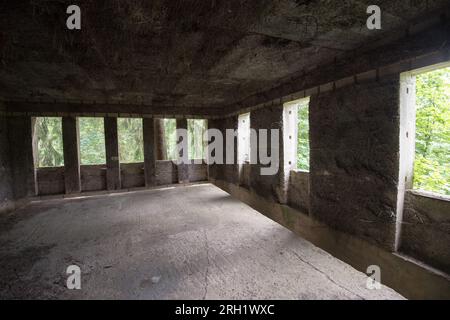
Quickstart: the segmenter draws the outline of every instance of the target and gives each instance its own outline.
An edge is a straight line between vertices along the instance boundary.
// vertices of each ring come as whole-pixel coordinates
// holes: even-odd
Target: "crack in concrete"
[[[355,295],[359,298],[363,300],[367,300],[365,298],[350,290],[338,283],[334,280],[327,274],[321,270],[311,263],[302,258],[300,255],[293,251],[290,251],[291,253],[301,261],[305,263],[324,276],[331,282],[340,288],[350,293]]]
[[[210,262],[209,250],[208,239],[205,228],[204,230],[203,228],[203,233],[205,241],[206,255],[207,261],[207,265],[204,278],[204,294],[202,300],[205,300],[208,292],[208,281]]]

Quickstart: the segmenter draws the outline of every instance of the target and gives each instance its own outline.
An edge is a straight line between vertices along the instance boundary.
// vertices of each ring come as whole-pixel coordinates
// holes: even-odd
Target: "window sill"
[[[450,196],[446,195],[444,195],[428,191],[412,189],[408,189],[407,192],[416,195],[429,198],[443,201],[450,202]]]
[[[293,169],[290,171],[297,173],[303,173],[308,174],[311,172],[309,171],[308,171],[300,169]]]

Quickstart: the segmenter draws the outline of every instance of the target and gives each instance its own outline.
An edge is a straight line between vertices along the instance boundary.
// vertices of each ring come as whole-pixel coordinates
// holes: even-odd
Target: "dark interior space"
[[[448,0],[413,1],[237,0],[122,0],[42,1],[18,0],[0,2],[0,299],[450,299],[450,4]],[[69,265],[81,269],[81,290],[71,290],[66,283]],[[382,273],[376,291],[366,285],[373,266]]]

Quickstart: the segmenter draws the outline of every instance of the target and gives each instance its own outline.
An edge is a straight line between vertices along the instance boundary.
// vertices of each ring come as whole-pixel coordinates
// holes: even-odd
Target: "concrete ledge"
[[[378,265],[381,269],[381,282],[397,291],[409,299],[450,299],[450,276],[406,257],[377,247],[365,241],[330,228],[307,215],[288,206],[269,201],[248,190],[222,180],[211,180],[215,185],[268,217],[299,235],[360,271],[365,273],[369,265]]]
[[[143,192],[162,190],[168,188],[173,188],[191,186],[206,184],[211,183],[207,181],[199,182],[188,183],[180,184],[174,184],[160,185],[153,187],[140,187],[123,189],[113,190],[107,191],[109,190],[93,191],[85,192],[70,194],[62,194],[54,195],[38,196],[29,198],[27,204],[31,202],[48,201],[52,200],[69,199],[96,197],[106,196],[110,195],[130,193]]]
[[[447,273],[450,273],[450,204],[450,197],[421,191],[410,190],[405,193],[405,203],[404,207],[399,251],[424,262]]]

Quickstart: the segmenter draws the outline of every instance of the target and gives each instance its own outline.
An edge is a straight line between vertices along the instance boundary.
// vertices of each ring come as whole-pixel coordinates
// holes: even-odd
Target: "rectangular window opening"
[[[62,118],[58,117],[37,117],[35,126],[37,140],[38,168],[53,167],[60,167],[64,166],[63,142],[62,133]]]
[[[290,168],[290,170],[309,172],[310,168],[310,151],[309,128],[309,106],[310,98],[308,97],[285,103],[283,113],[283,124],[284,154],[285,168]]]
[[[79,118],[80,146],[80,159],[81,165],[101,165],[106,163],[105,139],[104,126],[104,118],[87,117]]]
[[[176,124],[176,119],[163,119],[164,121],[164,140],[166,148],[165,153],[166,151],[166,159],[169,160],[175,160],[178,158],[177,149],[177,145]]]
[[[118,121],[119,152],[120,163],[140,163],[144,161],[143,148],[143,127],[141,118],[119,118]]]
[[[298,120],[297,127],[298,125],[297,146],[297,169],[300,170],[309,172],[310,168],[310,150],[309,127],[309,107],[310,97],[303,99],[299,100],[297,105],[298,107]]]
[[[205,141],[203,141],[203,136],[207,129],[207,120],[201,119],[188,119],[188,141],[189,159],[205,159]]]
[[[450,195],[450,65],[445,67],[415,74],[415,85],[416,89],[415,104],[415,147],[413,180],[413,189],[426,191],[446,195]]]

